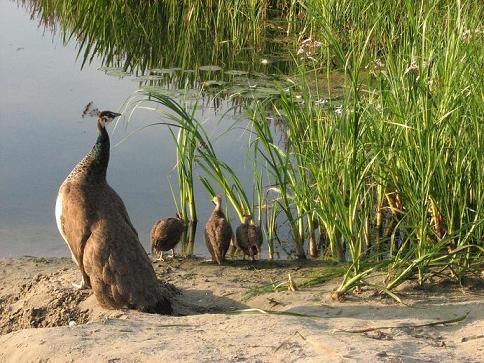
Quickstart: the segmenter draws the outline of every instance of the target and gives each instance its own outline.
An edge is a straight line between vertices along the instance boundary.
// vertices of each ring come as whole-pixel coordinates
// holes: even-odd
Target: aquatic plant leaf
[[[213,87],[222,86],[226,84],[228,82],[216,80],[209,80],[204,82],[203,81],[203,86],[206,87]]]
[[[131,75],[131,74],[120,67],[101,67],[97,69],[100,70],[104,71],[105,74],[109,76],[122,78],[127,76]]]
[[[173,74],[176,72],[181,70],[181,68],[164,68],[162,69],[158,68],[154,68],[156,69],[151,69],[150,72],[151,74],[158,75]]]
[[[236,76],[240,76],[247,75],[248,73],[247,71],[237,70],[227,70],[229,71],[225,71],[224,74],[229,75]]]
[[[214,72],[222,70],[222,68],[218,66],[214,65],[208,65],[204,66],[200,66],[198,69],[201,71],[209,71]]]
[[[141,88],[141,89],[147,92],[155,94],[168,96],[173,97],[176,95],[175,91],[166,89],[166,88],[159,86],[155,86],[147,85],[142,87]]]
[[[164,78],[163,76],[159,75],[143,75],[134,78],[134,81],[144,81],[159,80],[163,80]]]
[[[280,91],[279,90],[275,88],[263,87],[257,87],[255,91],[256,92],[260,94],[271,95],[279,95],[280,93]]]

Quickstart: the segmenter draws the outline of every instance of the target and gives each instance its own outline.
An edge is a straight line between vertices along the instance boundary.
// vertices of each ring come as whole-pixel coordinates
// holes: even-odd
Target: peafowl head
[[[85,107],[83,113],[82,111],[82,116],[83,118],[87,116],[92,117],[97,117],[99,127],[104,128],[106,124],[112,121],[121,115],[122,114],[110,111],[99,111],[99,109],[94,105],[93,101],[90,101]]]
[[[247,213],[243,215],[244,220],[244,224],[250,224],[252,220],[252,215]]]
[[[110,111],[103,111],[98,113],[98,120],[104,128],[105,125],[121,115],[122,114]]]
[[[223,195],[221,194],[217,195],[216,195],[212,198],[212,202],[215,206],[217,210],[220,210],[221,206],[222,200]]]

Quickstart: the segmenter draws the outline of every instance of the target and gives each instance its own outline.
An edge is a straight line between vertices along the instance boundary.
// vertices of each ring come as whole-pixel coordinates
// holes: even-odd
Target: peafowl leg
[[[158,259],[156,260],[159,261],[165,261],[163,257],[163,251],[161,251]]]
[[[83,274],[80,284],[72,283],[72,286],[79,290],[82,290],[90,288],[89,284],[87,283],[85,278]]]
[[[175,250],[173,247],[172,252],[172,257],[171,255],[172,259],[175,259]]]
[[[230,257],[233,259],[236,255],[238,251],[238,248],[233,244],[235,243],[231,243],[230,246],[229,252],[228,252]]]

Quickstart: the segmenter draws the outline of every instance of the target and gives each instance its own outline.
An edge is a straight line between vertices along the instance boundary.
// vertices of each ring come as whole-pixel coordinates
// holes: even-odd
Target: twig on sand
[[[161,328],[172,327],[191,327],[194,325],[188,324],[165,324],[161,325],[157,325],[157,327]]]
[[[465,342],[477,339],[481,339],[484,338],[484,335],[472,335],[474,336],[463,337],[461,340],[461,342]]]
[[[414,328],[432,326],[447,324],[456,323],[465,320],[469,313],[469,311],[463,315],[453,319],[437,321],[423,324],[407,324],[403,325],[383,326],[373,327],[360,329],[348,330],[339,330],[347,333],[362,333],[369,332],[377,330],[397,328]]]
[[[247,309],[238,310],[231,312],[228,313],[231,314],[236,314],[255,313],[271,315],[284,315],[302,317],[323,318],[323,317],[318,315],[312,314],[297,313],[293,312],[279,311],[265,310],[257,308],[249,308]]]

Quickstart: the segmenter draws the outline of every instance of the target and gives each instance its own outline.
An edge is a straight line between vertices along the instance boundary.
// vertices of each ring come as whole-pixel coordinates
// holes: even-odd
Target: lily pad
[[[279,90],[275,88],[263,87],[257,87],[255,90],[255,92],[262,94],[269,95],[279,95],[280,93],[280,91]]]
[[[258,72],[251,72],[251,75],[258,78],[267,79],[271,79],[269,78],[271,77],[266,74]]]
[[[247,87],[239,86],[235,85],[227,90],[227,91],[230,96],[230,97],[239,96],[246,92],[247,92]]]
[[[263,91],[259,91],[258,89],[253,89],[255,90],[250,90],[240,94],[242,98],[251,99],[265,99],[272,98],[277,95],[276,94]]]
[[[205,66],[201,66],[200,65],[199,70],[204,71],[209,71],[214,72],[222,70],[222,68],[218,66],[214,65],[207,65]]]
[[[201,84],[205,87],[217,87],[225,85],[226,83],[225,81],[213,80],[208,80],[204,82]]]
[[[163,76],[159,75],[141,75],[143,76],[139,76],[133,79],[136,81],[144,81],[159,80],[163,80],[164,78]]]
[[[176,94],[171,90],[169,90],[165,88],[156,86],[142,86],[144,87],[140,87],[145,91],[151,93],[156,94],[173,97]]]
[[[224,72],[225,74],[235,76],[240,76],[247,75],[248,73],[247,71],[237,70],[229,70]]]
[[[118,67],[101,67],[98,69],[104,71],[105,74],[109,76],[122,78],[130,75],[131,74],[123,69],[124,68]]]
[[[110,70],[105,72],[106,75],[114,77],[123,78],[130,75],[130,73],[123,71],[114,70]]]
[[[193,89],[182,89],[178,91],[177,96],[179,96],[186,99],[200,99],[202,96],[201,92],[199,90]]]
[[[158,75],[172,74],[179,70],[178,68],[163,68],[165,69],[155,68],[157,69],[152,69],[151,68],[150,73]]]

